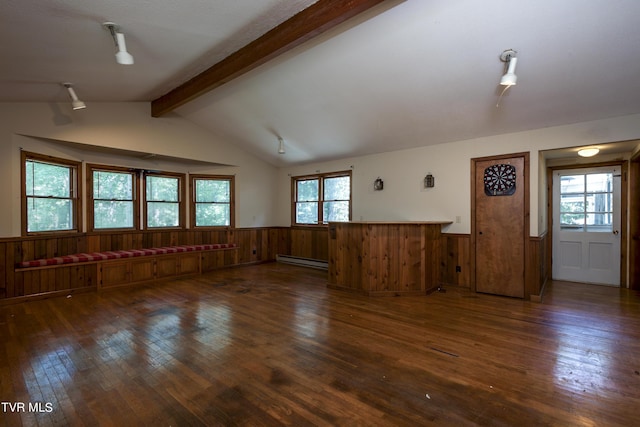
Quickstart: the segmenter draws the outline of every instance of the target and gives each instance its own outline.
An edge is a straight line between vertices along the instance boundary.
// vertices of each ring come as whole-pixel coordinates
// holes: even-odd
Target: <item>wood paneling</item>
[[[444,223],[330,223],[329,228],[329,283],[331,287],[361,292],[370,295],[397,295],[424,294],[440,286],[441,228]]]
[[[526,297],[534,301],[540,302],[543,294],[545,284],[549,277],[550,271],[550,240],[547,233],[537,238],[531,237],[528,243],[529,246],[526,273],[525,287]]]
[[[441,280],[443,284],[470,288],[471,273],[470,250],[471,239],[469,234],[442,234],[441,238],[442,242],[441,246],[442,250],[441,263]]]
[[[155,264],[154,260],[147,257],[140,259],[134,259],[130,261],[130,266],[131,282],[141,282],[151,280],[154,278],[155,270]]]
[[[637,152],[631,160],[629,174],[629,216],[630,220],[629,225],[629,279],[628,283],[630,288],[636,290],[640,290],[640,152]]]
[[[270,227],[266,228],[208,231],[104,233],[67,236],[0,239],[0,288],[0,300],[14,300],[21,297],[46,294],[56,295],[65,292],[95,289],[98,284],[96,265],[74,265],[57,267],[46,273],[38,272],[14,271],[15,264],[38,254],[49,257],[78,253],[118,249],[151,247],[153,242],[171,244],[223,243],[233,242],[240,246],[238,250],[202,252],[198,255],[203,273],[234,265],[272,261],[279,254],[329,261],[329,230],[325,227]],[[364,247],[361,240],[353,238],[342,247],[341,258],[333,274],[339,274],[357,290],[362,291],[362,274],[371,275],[372,290],[378,292],[397,291],[402,290],[401,282],[409,283],[404,289],[414,289],[417,283],[415,277],[425,275],[425,283],[438,283],[470,288],[471,263],[470,234],[440,234],[439,238],[428,236],[418,244],[425,246],[425,254],[440,252],[438,264],[433,269],[425,270],[416,263],[417,239],[409,234],[402,234],[399,228],[386,230],[374,235],[366,232],[373,246]],[[548,273],[549,239],[544,236],[530,239],[528,266],[536,274],[528,274],[526,289],[530,295],[539,295]],[[154,258],[133,259],[125,271],[133,284],[155,279],[156,269]],[[161,268],[160,277],[167,277],[187,268],[186,264],[179,267],[173,261]],[[407,259],[384,252],[388,239],[399,240],[396,250],[409,254]],[[348,259],[357,259],[358,255],[371,260],[365,270],[360,263],[348,263]],[[190,259],[189,274],[195,269],[196,259]],[[117,277],[125,273],[114,271],[109,273]],[[456,266],[460,266],[460,272],[456,272]]]
[[[305,258],[315,259],[324,261],[328,261],[328,231],[327,227],[301,227],[297,226],[290,229],[290,251],[289,255]]]

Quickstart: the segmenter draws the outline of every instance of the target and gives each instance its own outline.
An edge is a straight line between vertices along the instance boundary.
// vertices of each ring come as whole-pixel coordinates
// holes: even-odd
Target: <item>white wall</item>
[[[20,149],[81,161],[136,167],[144,166],[179,172],[230,174],[236,175],[236,227],[272,226],[276,221],[274,199],[277,171],[273,166],[217,138],[202,128],[187,121],[176,115],[160,118],[151,118],[148,103],[92,103],[89,109],[74,112],[66,104],[24,103],[0,103],[0,178],[5,185],[0,186],[0,200],[9,201],[8,208],[0,210],[0,237],[20,236]],[[65,147],[46,139],[137,151],[224,164],[229,166],[223,167],[203,167],[177,163],[159,163],[152,160],[141,161],[125,156],[117,156]]]
[[[587,122],[456,142],[366,156],[280,169],[279,181],[279,204],[278,225],[290,225],[290,176],[353,169],[353,219],[366,221],[441,220],[455,221],[445,229],[450,233],[470,233],[471,225],[470,175],[472,158],[520,152],[530,152],[530,206],[531,212],[530,235],[537,236],[546,230],[545,164],[540,164],[539,151],[543,150],[629,140],[640,138],[640,114],[623,117]],[[423,179],[429,171],[435,178],[435,188],[423,189]],[[384,180],[384,191],[373,191],[373,182],[378,176]]]

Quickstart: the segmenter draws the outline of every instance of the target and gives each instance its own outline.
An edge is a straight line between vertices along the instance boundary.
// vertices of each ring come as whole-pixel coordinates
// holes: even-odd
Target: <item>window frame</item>
[[[82,182],[80,178],[82,171],[82,162],[24,151],[21,151],[21,228],[22,236],[28,236],[52,234],[62,234],[79,233],[82,229]],[[28,200],[34,196],[27,196],[27,171],[26,165],[27,161],[31,161],[59,166],[68,167],[70,171],[70,192],[72,193],[68,199],[71,201],[73,206],[71,210],[73,215],[71,228],[63,230],[55,230],[29,231],[28,220]]]
[[[140,203],[138,195],[139,191],[139,173],[134,169],[116,166],[95,164],[86,164],[87,198],[87,225],[88,231],[95,232],[111,232],[120,230],[127,231],[136,231],[140,229]],[[120,173],[128,173],[132,175],[133,179],[132,187],[133,223],[133,227],[113,228],[95,228],[94,205],[95,199],[93,196],[93,171],[100,171]]]
[[[352,221],[353,199],[353,182],[351,169],[350,170],[340,171],[325,173],[320,173],[291,177],[291,225],[298,227],[328,227],[328,223],[324,219],[324,204],[329,201],[324,199],[324,190],[325,186],[324,181],[331,178],[345,177],[349,177],[349,216],[348,221]],[[296,216],[296,207],[298,202],[297,197],[297,183],[300,181],[314,180],[315,179],[319,180],[317,207],[318,223],[298,223]]]
[[[220,175],[198,174],[190,174],[190,226],[191,229],[222,229],[235,228],[235,175]],[[200,226],[196,225],[196,207],[199,202],[197,202],[196,191],[197,191],[196,182],[198,180],[223,181],[229,181],[230,200],[229,203],[229,225],[217,226]],[[207,202],[208,204],[217,202]]]
[[[143,214],[141,219],[142,223],[141,228],[144,230],[171,230],[186,229],[186,225],[185,220],[186,216],[185,212],[186,188],[187,183],[186,178],[186,174],[180,173],[160,171],[143,171],[141,179],[142,183],[141,194],[140,198],[141,200]],[[148,204],[150,202],[147,198],[147,181],[149,177],[174,178],[178,178],[178,226],[160,227],[149,227],[148,222]],[[150,201],[154,203],[158,201]]]

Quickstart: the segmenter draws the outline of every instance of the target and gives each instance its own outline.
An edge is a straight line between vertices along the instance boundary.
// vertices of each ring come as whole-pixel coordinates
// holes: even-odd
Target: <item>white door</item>
[[[621,179],[620,166],[555,171],[553,179],[553,262],[552,273],[553,279],[620,286],[620,201]]]

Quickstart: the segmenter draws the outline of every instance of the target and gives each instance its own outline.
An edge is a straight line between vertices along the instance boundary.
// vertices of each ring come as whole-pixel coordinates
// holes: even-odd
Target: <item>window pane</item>
[[[31,161],[26,161],[25,167],[26,169],[26,196],[60,197],[68,199],[71,195],[71,167],[55,165]]]
[[[147,205],[147,226],[151,228],[154,227],[175,227],[179,226],[179,203],[148,202]]]
[[[585,221],[585,214],[561,213],[560,218],[561,224],[561,228],[565,229],[582,229],[584,225]]]
[[[350,177],[347,176],[343,177],[326,178],[324,181],[324,200],[350,200]]]
[[[301,202],[312,201],[319,201],[319,180],[317,179],[310,180],[297,181],[297,201]]]
[[[296,223],[307,224],[318,224],[318,202],[304,202],[302,203],[296,203]]]
[[[613,228],[613,215],[610,213],[603,214],[601,213],[592,213],[587,215],[587,227],[588,231],[606,231],[611,232]]]
[[[560,212],[585,212],[584,194],[578,195],[560,195]]]
[[[230,180],[195,179],[195,202],[207,202],[230,203]]]
[[[570,193],[584,193],[584,175],[569,175],[565,176],[561,176],[560,181],[560,190],[561,194]]]
[[[587,192],[612,192],[613,177],[613,173],[601,173],[597,174],[590,174],[586,176],[587,182]]]
[[[349,201],[340,201],[338,202],[325,202],[323,205],[323,214],[324,222],[335,221],[345,222],[349,220]]]
[[[599,193],[597,194],[587,194],[587,212],[613,212],[613,198],[611,193]]]
[[[129,173],[119,172],[93,171],[93,199],[119,200],[133,200],[133,176]]]
[[[119,201],[94,201],[94,226],[96,229],[113,228],[131,228],[134,226],[133,211],[133,202]]]
[[[196,206],[196,226],[230,226],[230,204],[204,204],[198,203]]]
[[[146,197],[147,201],[178,202],[179,198],[178,199],[179,178],[168,177],[148,176],[146,178]]]
[[[63,230],[69,230],[73,229],[73,204],[71,200],[67,199],[52,199],[28,198],[27,203],[27,232],[33,232]]]

